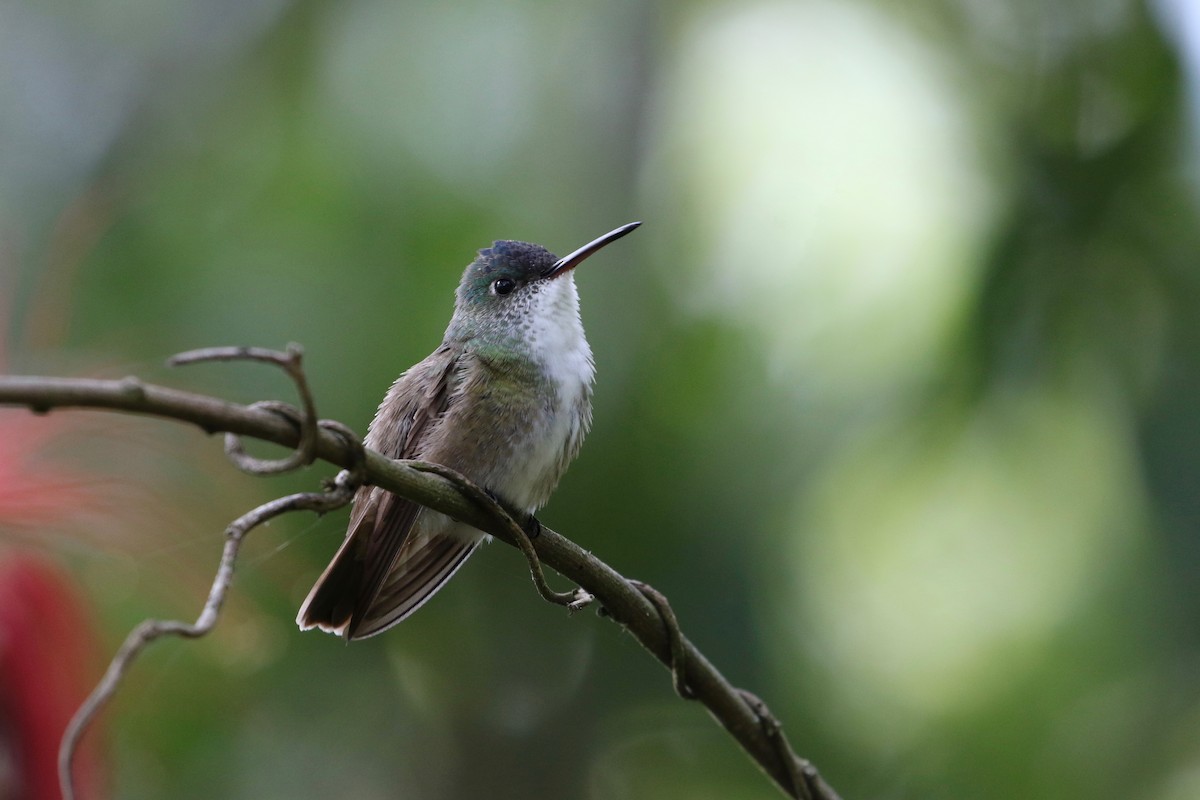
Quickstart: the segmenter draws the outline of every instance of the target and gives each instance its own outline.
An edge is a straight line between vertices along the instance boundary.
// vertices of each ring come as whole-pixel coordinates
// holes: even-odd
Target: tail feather
[[[376,600],[361,620],[351,626],[350,635],[352,639],[366,638],[382,632],[407,618],[438,592],[474,552],[481,540],[465,540],[444,536],[433,536],[412,550],[401,554],[402,559],[389,575]]]
[[[362,639],[381,633],[409,616],[432,597],[465,562],[481,541],[440,535],[428,536],[416,535],[406,541],[375,597],[364,610],[356,614],[369,580],[367,566],[351,536],[346,540],[301,607],[296,621],[302,630],[317,629],[353,640]]]
[[[296,622],[302,631],[316,629],[335,635],[347,637],[357,599],[366,588],[367,580],[367,570],[354,537],[347,537],[325,570],[309,592],[298,613]]]

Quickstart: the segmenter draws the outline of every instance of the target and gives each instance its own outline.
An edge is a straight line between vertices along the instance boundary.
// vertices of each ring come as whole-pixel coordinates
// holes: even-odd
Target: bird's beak
[[[605,246],[629,233],[641,225],[640,221],[626,224],[594,240],[557,261],[540,276],[546,279],[557,277],[571,270],[588,257]]]

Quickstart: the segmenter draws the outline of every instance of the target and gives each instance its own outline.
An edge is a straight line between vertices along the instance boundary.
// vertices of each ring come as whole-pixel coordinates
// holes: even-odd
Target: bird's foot
[[[542,531],[542,524],[533,514],[513,509],[511,505],[503,499],[495,492],[489,489],[484,490],[513,520],[517,521],[523,530],[530,539],[535,539],[539,537]]]

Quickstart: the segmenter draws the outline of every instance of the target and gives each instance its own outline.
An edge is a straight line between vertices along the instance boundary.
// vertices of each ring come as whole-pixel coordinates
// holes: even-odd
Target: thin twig
[[[686,683],[686,650],[682,632],[677,619],[666,597],[655,588],[644,582],[628,578],[629,583],[646,597],[655,607],[663,623],[670,647],[670,668],[672,675],[673,688],[683,700],[696,700],[696,695]]]
[[[260,459],[247,454],[239,435],[227,432],[225,443],[226,454],[240,469],[250,474],[262,475],[281,474],[311,464],[315,458],[317,431],[317,412],[302,364],[303,350],[297,343],[288,344],[286,352],[250,347],[220,347],[196,349],[175,355],[168,359],[168,366],[180,366],[215,361],[249,360],[272,364],[283,369],[295,385],[302,407],[302,413],[289,405],[275,401],[264,401],[252,404],[251,408],[270,410],[280,414],[297,426],[301,438],[292,454],[282,459]]]
[[[226,434],[226,453],[238,468],[253,474],[275,474],[312,463],[319,430],[327,430],[340,438],[353,452],[353,465],[327,484],[324,491],[292,494],[263,504],[238,518],[227,527],[222,555],[207,599],[197,620],[191,624],[174,620],[145,620],[132,630],[112,660],[103,677],[71,719],[61,740],[58,758],[59,780],[65,800],[74,800],[76,792],[71,767],[83,734],[116,691],[135,658],[154,640],[170,635],[194,639],[206,635],[215,625],[232,581],[237,556],[242,542],[249,531],[267,521],[290,511],[309,510],[323,514],[348,504],[367,475],[365,450],[356,433],[340,422],[318,420],[301,365],[301,349],[293,344],[286,353],[259,349],[223,348],[185,353],[173,358],[170,363],[185,364],[208,360],[228,360],[244,358],[283,365],[295,383],[305,408],[303,417],[294,407],[272,401],[253,404],[252,408],[273,411],[297,427],[299,443],[290,457],[271,461],[253,458],[244,453],[239,435]]]
[[[112,660],[102,679],[70,720],[60,745],[58,768],[64,800],[74,800],[76,795],[71,767],[80,739],[95,717],[112,697],[134,660],[150,643],[164,636],[172,635],[188,638],[199,638],[208,633],[216,622],[232,581],[236,559],[242,542],[249,531],[267,521],[290,511],[308,510],[323,514],[348,504],[353,497],[354,485],[350,480],[344,480],[325,492],[296,493],[264,503],[232,522],[226,530],[223,552],[207,599],[196,621],[191,624],[175,620],[145,620],[132,630]],[[340,476],[349,476],[350,472],[343,472]]]
[[[606,612],[669,669],[681,663],[682,682],[787,796],[815,800],[838,800],[838,796],[810,764],[794,754],[774,717],[760,701],[752,704],[744,692],[733,686],[675,626],[672,630],[655,603],[606,563],[545,526],[531,543],[541,563],[548,565],[596,597]],[[196,424],[208,432],[227,431],[295,448],[301,439],[297,427],[275,413],[144,383],[134,377],[113,381],[13,376],[0,376],[0,405],[23,405],[40,414],[59,408],[98,408],[178,420]],[[485,531],[515,547],[522,547],[512,528],[446,477],[424,472],[403,461],[394,461],[372,451],[365,451],[365,481]],[[320,430],[315,445],[316,458],[350,469],[354,467],[360,453],[336,432]]]
[[[773,742],[781,760],[789,767],[790,778],[788,790],[791,795],[802,800],[813,800],[827,795],[819,793],[816,783],[820,781],[819,775],[808,761],[796,756],[785,736],[781,722],[775,717],[761,698],[745,689],[738,689],[739,694],[759,718],[766,736]]]

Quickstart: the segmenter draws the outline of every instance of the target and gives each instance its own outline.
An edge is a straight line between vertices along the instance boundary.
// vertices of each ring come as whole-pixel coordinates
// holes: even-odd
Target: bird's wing
[[[361,617],[356,614],[347,635],[352,639],[361,639],[381,633],[409,616],[433,596],[453,575],[483,540],[464,540],[444,535],[418,535],[411,537],[404,542],[392,570],[388,573],[370,605],[365,608]]]
[[[356,496],[346,539],[307,597],[296,619],[301,629],[316,628],[354,640],[378,633],[403,619],[437,591],[470,554],[477,544],[440,536],[409,536],[422,507],[377,487],[361,487]],[[392,387],[369,431],[365,444],[393,458],[419,457],[423,442],[454,401],[462,350],[444,344],[426,359],[406,372]]]

